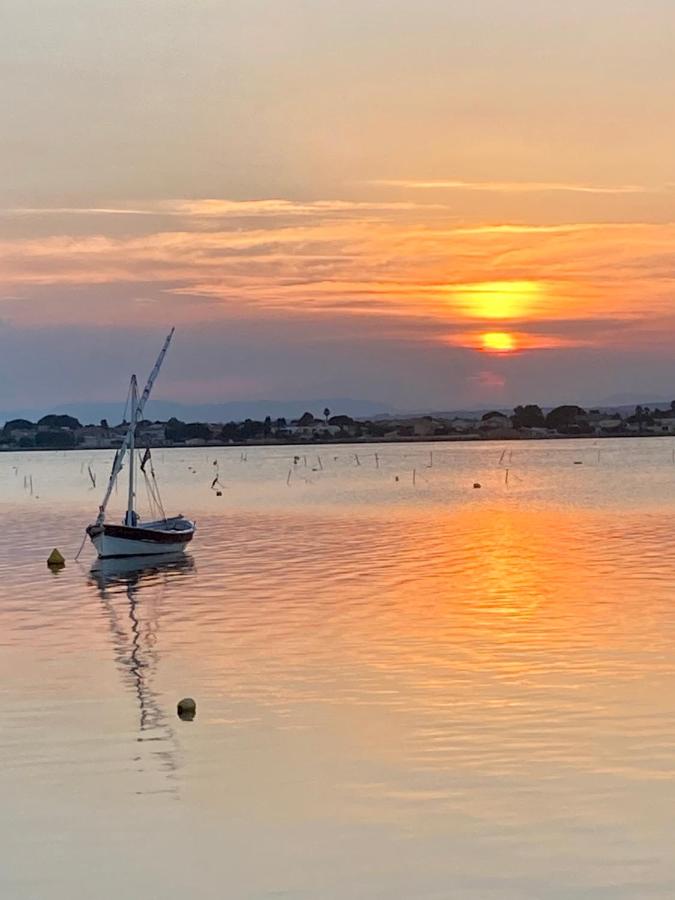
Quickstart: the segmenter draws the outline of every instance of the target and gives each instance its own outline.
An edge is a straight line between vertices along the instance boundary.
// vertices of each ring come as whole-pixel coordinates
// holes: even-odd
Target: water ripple
[[[671,764],[675,747],[675,531],[675,472],[670,441],[602,441],[602,449],[575,442],[435,448],[413,447],[359,447],[360,467],[349,449],[321,452],[324,471],[288,475],[293,453],[286,448],[249,449],[246,461],[228,449],[167,451],[157,464],[171,507],[196,515],[199,529],[189,556],[160,564],[72,562],[95,499],[83,474],[81,454],[4,455],[0,472],[1,510],[12,526],[0,551],[0,682],[6,726],[0,736],[6,815],[7,897],[47,896],[32,863],[36,846],[48,846],[49,897],[134,895],[142,883],[150,897],[222,896],[222,883],[233,897],[437,897],[488,898],[667,898],[675,889],[670,837],[675,793]],[[198,698],[198,718],[186,724],[175,718],[175,701],[186,694]],[[70,556],[65,570],[53,575],[44,562],[54,544]],[[227,495],[218,499],[207,487],[215,455]],[[23,472],[30,472],[40,498],[23,490]],[[86,458],[105,477],[106,453]],[[180,864],[188,841],[190,885]],[[125,859],[124,873],[108,860]]]

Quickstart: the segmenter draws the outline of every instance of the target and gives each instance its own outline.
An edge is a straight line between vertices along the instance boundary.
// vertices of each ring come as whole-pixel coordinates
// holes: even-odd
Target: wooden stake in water
[[[416,483],[416,469],[413,469],[412,474],[412,481],[413,487]]]
[[[293,469],[289,469],[289,470],[286,483],[288,485],[290,485],[291,478]]]
[[[359,458],[357,454],[354,454],[355,463],[357,466],[361,466]]]
[[[508,485],[509,481],[509,468],[506,468],[505,473],[505,485]]]
[[[376,468],[379,469],[379,457],[377,453],[374,454],[375,464]]]
[[[433,467],[433,451],[429,451],[429,466],[430,468]]]
[[[321,457],[317,455],[318,466],[321,471],[323,470],[323,467]]]

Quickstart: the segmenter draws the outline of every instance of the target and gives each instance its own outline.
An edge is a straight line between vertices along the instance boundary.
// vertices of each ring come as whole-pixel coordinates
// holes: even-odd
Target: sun
[[[481,349],[486,352],[499,353],[510,353],[517,349],[515,337],[511,334],[506,332],[486,332],[481,335]]]
[[[502,281],[468,284],[454,287],[453,292],[468,315],[474,318],[491,319],[513,319],[531,315],[542,302],[544,295],[544,287],[540,282],[520,280],[521,281]]]

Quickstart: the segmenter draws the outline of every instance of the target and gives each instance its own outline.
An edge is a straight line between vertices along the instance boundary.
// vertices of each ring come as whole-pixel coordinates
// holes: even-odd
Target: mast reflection
[[[173,579],[186,576],[195,568],[192,556],[181,553],[158,556],[97,560],[89,573],[89,580],[97,589],[107,615],[115,652],[115,660],[127,685],[133,694],[138,708],[139,743],[155,742],[152,755],[168,778],[172,779],[178,767],[177,757],[178,747],[174,730],[161,705],[159,695],[151,685],[158,662],[157,642],[161,601]],[[135,759],[141,771],[145,773],[144,758],[139,754]],[[126,598],[124,604],[119,603],[121,598]]]

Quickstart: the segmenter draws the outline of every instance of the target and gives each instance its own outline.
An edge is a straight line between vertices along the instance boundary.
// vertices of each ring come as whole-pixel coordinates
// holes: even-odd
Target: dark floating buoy
[[[483,486],[478,482],[474,482],[473,484],[473,488],[475,489],[479,489]]]
[[[65,559],[58,549],[54,548],[50,554],[48,558],[47,563],[48,567],[55,569],[63,568],[65,565]]]
[[[219,490],[215,492],[217,497],[221,497],[222,495],[222,491]]]
[[[196,712],[196,703],[194,699],[190,698],[184,698],[177,703],[177,713],[179,718],[184,721],[191,721],[195,718]]]

